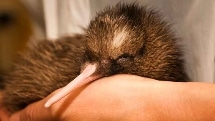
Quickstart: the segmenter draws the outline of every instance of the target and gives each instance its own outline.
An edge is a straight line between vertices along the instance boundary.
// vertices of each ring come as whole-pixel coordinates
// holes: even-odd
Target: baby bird
[[[136,4],[122,4],[120,3],[113,7],[109,7],[100,13],[90,22],[85,35],[80,35],[72,38],[68,37],[56,42],[42,42],[35,48],[24,54],[22,54],[19,60],[15,62],[13,70],[8,74],[4,76],[5,86],[4,90],[2,91],[3,97],[3,104],[12,112],[19,110],[31,103],[38,100],[42,99],[53,91],[68,84],[59,93],[55,95],[46,103],[45,107],[48,107],[76,88],[87,83],[106,76],[110,76],[116,74],[132,74],[155,79],[170,81],[189,81],[188,77],[185,72],[182,57],[182,53],[179,47],[176,43],[177,40],[169,28],[169,26],[166,22],[162,20],[158,13],[145,7],[142,7]]]
[[[108,8],[102,12],[99,13],[95,19],[90,22],[86,35],[86,49],[84,61],[82,68],[83,72],[76,78],[53,97],[45,103],[45,107],[49,107],[56,102],[76,88],[85,84],[93,81],[99,78],[116,74],[132,74],[155,79],[159,80],[174,81],[188,81],[188,77],[185,72],[182,57],[182,53],[179,47],[176,43],[177,39],[175,38],[173,34],[170,30],[167,23],[163,21],[159,15],[155,11],[147,9],[148,8],[138,6],[137,4],[119,4],[114,7]]]

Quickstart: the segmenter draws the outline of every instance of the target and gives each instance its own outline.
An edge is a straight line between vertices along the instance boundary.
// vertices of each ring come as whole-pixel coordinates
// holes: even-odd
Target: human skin
[[[126,121],[136,120],[153,121],[210,121],[215,120],[215,86],[213,83],[193,82],[180,82],[158,81],[137,76],[131,75],[118,75],[100,79],[84,87],[78,89],[74,92],[71,93],[55,104],[50,108],[44,108],[45,102],[49,99],[51,95],[55,94],[58,90],[54,92],[46,98],[42,100],[32,104],[23,110],[15,114],[10,117],[9,121],[33,121],[37,120],[42,121],[54,121],[54,119],[61,121],[82,121],[86,120],[91,121],[104,120],[112,121],[119,120]],[[1,121],[8,121],[8,119],[4,118],[6,119]]]

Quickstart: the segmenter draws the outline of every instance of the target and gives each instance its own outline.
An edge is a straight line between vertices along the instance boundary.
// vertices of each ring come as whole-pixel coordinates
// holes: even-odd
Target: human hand
[[[72,120],[77,121],[90,120],[94,121],[99,120],[121,120],[126,121],[130,120],[159,121],[163,120],[167,121],[171,121],[175,120],[180,121],[196,121],[201,120],[208,121],[215,120],[215,104],[214,106],[215,98],[215,88],[214,84],[203,83],[199,82],[192,82],[182,83],[178,82],[158,81],[153,80],[131,75],[118,75],[114,76],[100,79],[83,88],[79,89],[65,97],[50,108],[44,108],[44,105],[50,96],[42,100],[30,105],[26,108],[10,117],[10,121],[55,121],[53,120],[65,121]],[[54,92],[52,95],[57,92]]]

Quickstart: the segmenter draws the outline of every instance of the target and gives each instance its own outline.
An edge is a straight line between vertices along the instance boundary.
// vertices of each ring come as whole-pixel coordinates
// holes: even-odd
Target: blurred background
[[[0,0],[0,73],[2,73],[9,70],[14,59],[15,59],[16,53],[20,51],[24,51],[27,46],[31,43],[32,45],[37,39],[42,38],[44,38],[44,35],[42,35],[42,28],[39,30],[36,24],[36,19],[34,19],[30,12],[25,5],[21,1],[17,0]],[[34,41],[30,41],[33,40],[34,38]],[[38,34],[41,33],[40,35]]]
[[[28,13],[26,9],[19,1],[5,0],[0,0],[0,70],[1,72],[4,71],[8,70],[14,57],[16,52],[24,49],[27,43],[27,42],[32,34],[32,27],[30,18]]]
[[[58,37],[72,35],[76,33],[83,33],[83,28],[87,27],[90,20],[95,16],[97,12],[109,5],[114,5],[119,2],[135,2],[152,7],[160,12],[164,18],[172,24],[172,29],[182,41],[178,43],[183,45],[185,64],[187,71],[192,80],[214,82],[215,80],[215,14],[215,0],[207,0],[207,2],[202,0],[130,0],[0,0],[0,73],[7,71],[11,66],[11,64],[15,58],[15,53],[22,51],[24,51],[27,46],[31,46],[37,43],[38,41],[46,39],[53,41]]]

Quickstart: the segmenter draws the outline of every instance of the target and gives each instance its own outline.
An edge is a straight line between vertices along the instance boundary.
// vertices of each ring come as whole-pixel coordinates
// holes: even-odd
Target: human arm
[[[50,96],[40,101],[30,105],[25,109],[11,118],[21,117],[23,121],[27,121],[27,117],[42,121],[42,120],[46,121],[51,120],[50,117],[55,118],[60,121],[76,120],[74,121],[83,120],[121,120],[125,121],[131,120],[158,121],[162,120],[169,121],[177,120],[178,121],[196,121],[201,120],[208,121],[215,120],[215,85],[211,83],[194,82],[190,82],[184,83],[179,82],[157,81],[136,76],[130,75],[119,75],[100,79],[83,88],[76,91],[72,93],[55,104],[51,108],[45,109],[43,106],[45,102]],[[10,121],[16,121],[11,119]],[[31,119],[30,121],[34,121]]]

